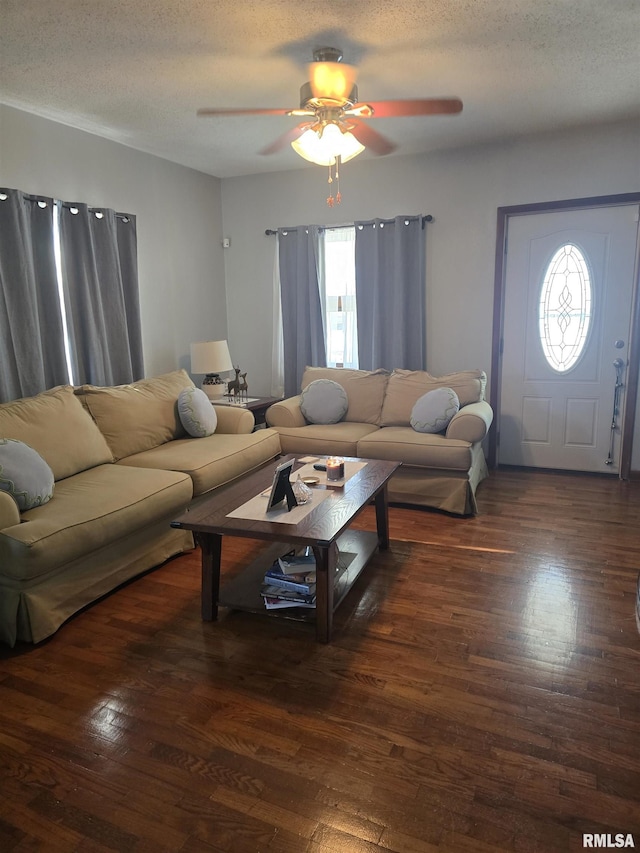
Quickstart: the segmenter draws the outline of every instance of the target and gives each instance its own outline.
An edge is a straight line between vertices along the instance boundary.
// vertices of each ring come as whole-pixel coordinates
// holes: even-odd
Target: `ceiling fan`
[[[276,153],[289,144],[306,160],[330,167],[329,182],[333,182],[331,169],[335,168],[337,179],[339,165],[356,156],[367,147],[376,155],[385,155],[394,150],[396,145],[367,124],[363,119],[456,114],[462,111],[462,102],[457,98],[434,98],[359,102],[356,82],[357,70],[354,66],[342,63],[342,50],[324,46],[313,52],[314,61],[309,65],[309,81],[300,88],[300,107],[293,109],[263,108],[199,109],[198,116],[278,115],[300,117],[304,120],[288,130],[261,151],[265,155]],[[327,202],[333,204],[332,193]],[[339,190],[335,201],[340,202]]]

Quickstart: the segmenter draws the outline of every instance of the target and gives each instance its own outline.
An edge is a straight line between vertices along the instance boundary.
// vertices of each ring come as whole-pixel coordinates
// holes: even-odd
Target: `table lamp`
[[[218,341],[206,341],[191,343],[191,371],[195,374],[206,374],[202,384],[202,389],[210,399],[215,399],[224,395],[226,388],[226,383],[220,377],[220,373],[234,370],[226,339]]]

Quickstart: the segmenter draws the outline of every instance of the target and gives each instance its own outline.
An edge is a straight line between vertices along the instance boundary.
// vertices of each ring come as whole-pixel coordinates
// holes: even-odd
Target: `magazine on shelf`
[[[308,609],[315,609],[315,599],[312,603],[308,602],[297,602],[279,598],[265,597],[264,600],[265,608],[268,610],[291,608],[300,607]]]
[[[261,594],[263,598],[277,598],[295,603],[314,603],[316,598],[315,593],[311,593],[307,594],[286,589],[270,584],[263,584],[261,590]]]

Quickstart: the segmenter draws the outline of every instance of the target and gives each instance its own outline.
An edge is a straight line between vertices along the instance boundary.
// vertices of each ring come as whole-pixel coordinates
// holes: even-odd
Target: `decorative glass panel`
[[[558,250],[549,263],[542,284],[539,306],[539,333],[544,354],[550,366],[558,372],[566,372],[576,364],[584,349],[591,321],[592,291],[591,279],[585,257],[576,245],[566,244]]]

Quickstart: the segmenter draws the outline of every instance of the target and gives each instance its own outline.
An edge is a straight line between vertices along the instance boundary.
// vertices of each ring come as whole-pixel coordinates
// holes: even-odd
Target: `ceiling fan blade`
[[[348,98],[353,88],[357,74],[357,70],[354,66],[338,62],[328,61],[326,62],[313,62],[308,66],[311,91],[314,97],[318,98],[341,101]]]
[[[431,98],[427,99],[392,100],[384,101],[369,101],[365,104],[356,104],[347,112],[367,116],[366,108],[370,107],[373,111],[372,117],[378,118],[449,114],[456,114],[461,112],[463,107],[462,101],[457,98]]]
[[[203,108],[197,110],[197,116],[223,116],[246,115],[288,115],[291,110],[285,109],[242,108],[216,109]]]
[[[300,137],[315,122],[304,122],[292,128],[291,128],[259,152],[261,155],[268,155],[276,153],[284,148]]]
[[[398,147],[389,140],[363,122],[356,118],[349,120],[349,129],[353,136],[363,145],[377,155],[385,155],[390,153]]]

